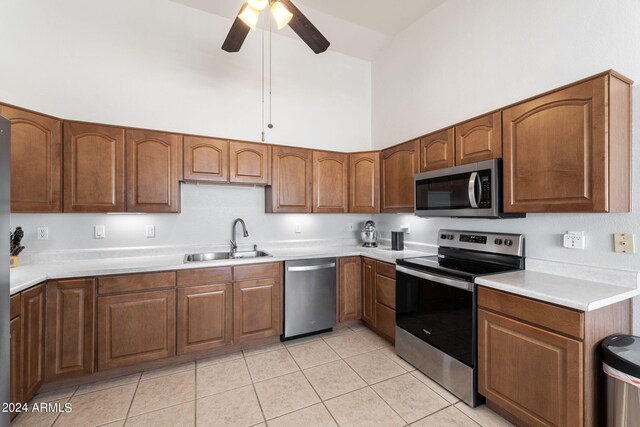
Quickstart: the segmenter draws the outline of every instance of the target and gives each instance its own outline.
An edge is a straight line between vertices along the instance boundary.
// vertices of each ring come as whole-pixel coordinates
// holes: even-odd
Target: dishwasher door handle
[[[308,266],[301,266],[287,267],[287,271],[292,272],[312,271],[326,269],[333,268],[337,265],[334,263],[331,263],[327,264]]]

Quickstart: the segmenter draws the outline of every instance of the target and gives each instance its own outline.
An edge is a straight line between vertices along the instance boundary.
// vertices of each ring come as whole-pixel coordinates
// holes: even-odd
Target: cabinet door
[[[396,340],[395,339],[396,322],[395,315],[396,312],[385,305],[376,302],[375,323],[375,329],[388,338],[392,341]]]
[[[262,185],[266,185],[270,184],[271,178],[271,149],[269,145],[264,144],[230,141],[230,182]]]
[[[507,109],[503,111],[504,155],[504,211],[509,212],[563,212],[594,211],[603,212],[607,210],[607,181],[609,172],[606,165],[607,153],[607,121],[605,111],[606,78],[602,77],[573,86]]]
[[[178,289],[178,314],[177,351],[178,355],[212,349],[231,344],[233,339],[233,315],[232,284],[216,284],[182,288]]]
[[[272,177],[272,186],[267,187],[266,208],[268,212],[279,213],[312,213],[312,182],[313,174],[312,169],[313,163],[311,150],[297,148],[273,146],[272,153],[273,172]]]
[[[255,338],[261,338],[280,335],[282,327],[281,300],[281,283],[279,278],[265,279],[235,283],[233,292],[234,334],[234,343],[238,343]]]
[[[350,182],[349,213],[376,213],[380,212],[380,152],[369,152],[367,153],[358,153],[349,155],[350,160]]]
[[[21,319],[18,317],[10,321],[10,401],[13,403],[23,403],[22,392],[22,387],[23,383],[22,378],[22,362],[21,345],[22,341],[21,328]],[[18,414],[16,413],[11,413],[10,416],[11,420]]]
[[[348,184],[349,186],[348,171],[349,167],[347,154],[313,151],[313,212],[320,213],[348,213]]]
[[[450,128],[445,130],[428,135],[420,139],[420,163],[420,171],[422,172],[454,166],[455,162],[454,149],[455,144],[454,135],[454,128]]]
[[[79,123],[64,122],[64,212],[121,212],[125,210],[124,161],[125,146],[124,129],[113,127]]]
[[[22,370],[22,395],[24,402],[28,401],[36,394],[44,379],[44,356],[45,324],[44,320],[45,314],[45,285],[39,285],[22,293],[22,312],[21,316],[23,369]]]
[[[338,259],[339,272],[338,313],[339,322],[351,320],[356,320],[361,318],[362,304],[362,282],[361,278],[362,264],[360,257],[346,257]]]
[[[364,258],[362,262],[362,320],[370,325],[375,327],[376,315],[376,309],[375,280],[376,276],[375,261],[367,258]]]
[[[180,151],[180,136],[156,132],[137,130],[126,130],[126,137],[127,212],[180,212],[179,175],[180,165],[182,161],[179,157]]]
[[[228,182],[229,178],[228,168],[229,160],[229,142],[225,140],[210,138],[190,136],[184,136],[183,142],[184,168],[184,180],[191,181]]]
[[[456,165],[460,165],[493,159],[497,159],[502,158],[502,133],[501,112],[496,112],[464,123],[455,127],[455,141]]]
[[[479,392],[490,401],[520,419],[522,424],[533,425],[577,426],[583,424],[583,346],[581,342],[505,317],[483,310],[478,310],[478,376]]]
[[[381,170],[382,168],[381,212],[386,213],[396,213],[403,212],[410,213],[414,211],[414,174],[419,171],[420,144],[420,140],[416,140],[382,151]]]
[[[176,319],[175,290],[144,292],[133,294],[98,297],[98,335],[97,339],[98,347],[98,370],[104,370],[117,367],[126,366],[168,357],[175,355],[176,339]]]
[[[47,305],[46,366],[46,381],[51,381],[91,374],[94,372],[95,302],[96,288],[95,279],[75,279],[69,280],[52,281],[47,283]]]
[[[11,121],[11,212],[62,212],[62,126],[61,121],[50,117],[37,114],[18,109],[0,105],[0,114]]]

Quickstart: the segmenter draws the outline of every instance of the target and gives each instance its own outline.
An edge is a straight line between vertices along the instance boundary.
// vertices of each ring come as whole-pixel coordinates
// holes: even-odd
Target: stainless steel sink
[[[228,252],[214,252],[208,253],[186,254],[184,258],[184,263],[199,262],[222,260],[237,259],[250,258],[267,257],[271,257],[272,255],[268,253],[263,251],[256,250],[254,251],[238,251],[234,253]]]

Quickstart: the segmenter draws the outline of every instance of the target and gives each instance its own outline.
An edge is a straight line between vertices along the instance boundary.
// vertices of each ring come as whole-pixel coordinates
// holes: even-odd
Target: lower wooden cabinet
[[[376,325],[375,329],[380,333],[393,341],[395,340],[395,310],[391,309],[385,305],[380,303],[376,303]]]
[[[46,380],[51,381],[91,374],[94,372],[95,348],[95,304],[96,286],[95,279],[73,279],[47,282],[47,309],[46,364]]]
[[[354,257],[349,257],[339,258],[338,263],[339,272],[338,281],[338,316],[339,322],[343,322],[351,320],[357,320],[361,318],[362,306],[361,290],[362,286],[361,273],[362,265],[361,258],[358,256]]]
[[[98,327],[98,369],[102,370],[141,363],[176,355],[176,289],[171,290],[153,291],[129,294],[98,297],[98,313],[97,317]]]
[[[228,283],[187,287],[178,289],[177,350],[178,355],[194,352],[208,350],[231,344],[233,340],[233,311],[232,284]]]
[[[18,317],[10,321],[10,401],[13,403],[21,403],[23,399],[22,387],[23,383],[22,378],[22,360],[21,345],[22,341],[21,324],[21,318]],[[10,415],[11,420],[18,414],[13,411]]]
[[[362,320],[371,326],[375,327],[376,312],[375,293],[375,279],[376,275],[375,268],[375,261],[367,258],[362,259]]]
[[[254,280],[234,283],[233,295],[234,333],[234,342],[238,343],[256,338],[261,338],[280,335],[282,327],[281,303],[282,301],[281,278],[267,278],[269,279]]]
[[[44,379],[44,371],[45,313],[45,285],[43,284],[22,292],[21,299],[22,304],[21,317],[22,355],[22,398],[24,402],[28,401],[35,395],[42,384]]]

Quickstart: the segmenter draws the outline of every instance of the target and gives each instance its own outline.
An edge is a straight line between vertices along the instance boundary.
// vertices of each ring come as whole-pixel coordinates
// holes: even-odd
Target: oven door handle
[[[473,172],[470,176],[468,184],[468,195],[471,207],[474,208],[478,208],[478,202],[475,195],[475,188],[478,177],[478,172]],[[483,198],[481,192],[482,191],[481,186],[480,189],[479,199]]]
[[[401,266],[396,265],[396,271],[404,273],[427,280],[433,281],[439,283],[450,286],[471,292],[475,291],[473,283],[462,280],[454,279],[418,271]]]

